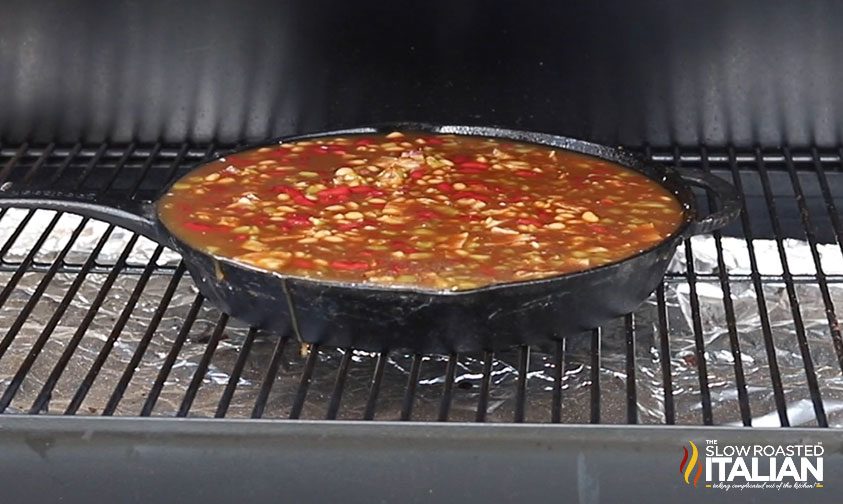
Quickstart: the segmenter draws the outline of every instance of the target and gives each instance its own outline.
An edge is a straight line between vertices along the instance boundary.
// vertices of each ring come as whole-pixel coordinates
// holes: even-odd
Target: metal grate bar
[[[414,354],[410,369],[400,415],[400,420],[405,421],[409,420],[411,418],[416,388],[419,380],[419,376],[421,368],[421,363],[423,358],[421,354]]]
[[[740,221],[748,252],[751,272],[751,279],[756,297],[758,312],[764,340],[766,357],[769,368],[775,403],[779,419],[780,425],[785,427],[790,425],[777,356],[777,352],[773,338],[771,324],[768,313],[766,299],[759,270],[754,243],[754,234],[746,203],[746,195],[734,152],[730,147],[729,165],[733,182],[738,193],[741,197],[741,210]]]
[[[170,281],[141,339],[138,343],[132,355],[112,393],[103,411],[103,416],[109,416],[113,414],[127,389],[136,369],[144,355],[158,327],[183,276],[185,269],[182,263],[180,263]],[[150,259],[150,264],[154,264],[154,260]]]
[[[54,229],[63,213],[57,212],[41,233],[38,239],[24,259],[0,294],[0,306],[4,305],[12,291],[16,288],[28,265],[33,264],[35,256]],[[36,211],[29,209],[21,222],[0,250],[0,258],[5,258],[11,248],[20,236],[29,223]],[[52,150],[52,148],[45,150],[38,158],[33,168],[27,173],[27,177],[31,177],[40,170]],[[11,171],[22,156],[22,154],[14,157],[4,166],[0,181],[5,181]],[[0,343],[0,357],[4,352],[6,348]],[[6,208],[4,210],[0,216],[5,215]]]
[[[74,184],[75,187],[82,187],[88,179],[90,175],[97,166],[101,166],[105,155],[108,149],[108,143],[102,143],[93,155],[91,161],[86,166]]]
[[[445,377],[437,421],[443,422],[448,420],[451,403],[454,382],[457,363],[459,358],[457,354],[449,354],[446,370]]]
[[[372,420],[374,417],[377,405],[377,401],[380,391],[385,367],[388,356],[388,352],[381,352],[377,358],[375,367],[369,388],[369,392],[364,412],[364,420]]]
[[[552,400],[551,423],[561,423],[563,378],[565,371],[566,339],[556,343],[555,347],[554,358],[555,367],[553,376],[554,380]]]
[[[109,355],[115,343],[121,334],[145,288],[150,277],[153,266],[162,252],[160,246],[153,254],[144,274],[140,277],[109,335],[80,385],[65,412],[66,416],[75,414],[85,398]],[[131,250],[128,246],[126,250]]]
[[[635,347],[634,314],[630,314],[624,317],[624,322],[626,337],[626,388],[627,410],[627,422],[630,424],[638,424],[638,406],[636,384],[636,378]]]
[[[590,422],[594,424],[600,423],[601,412],[600,391],[601,339],[601,331],[599,327],[591,331],[591,358],[590,375],[591,405]]]
[[[514,423],[520,423],[524,422],[525,416],[525,405],[527,398],[527,379],[529,368],[529,364],[530,348],[526,346],[522,346],[519,350],[518,365],[518,376],[516,392],[516,400],[514,418]]]
[[[152,386],[145,402],[140,412],[140,416],[150,416],[160,395],[168,376],[171,371],[193,325],[204,301],[204,297],[200,294],[197,294],[173,343]]]
[[[795,327],[798,344],[802,358],[810,394],[818,424],[825,428],[828,424],[810,351],[807,341],[804,325],[793,281],[792,282],[788,261],[783,242],[783,234],[769,180],[766,169],[765,162],[761,159],[760,148],[757,148],[757,166],[770,220],[774,230],[777,248],[783,271],[783,277]]]
[[[689,295],[692,317],[692,326],[695,343],[695,361],[698,371],[698,375],[702,408],[702,420],[705,425],[713,425],[713,416],[710,391],[709,387],[704,338],[701,319],[699,299],[697,291],[697,280],[694,263],[694,256],[690,239],[684,239],[686,266],[686,276],[690,291]],[[677,146],[674,157],[676,169],[681,169],[681,157]]]
[[[305,402],[313,374],[313,371],[318,358],[319,349],[318,345],[311,345],[303,372],[302,373],[296,396],[289,415],[289,419],[296,419],[300,418]]]
[[[12,152],[12,157],[0,169],[0,184],[5,183],[9,177],[13,169],[20,161],[24,156],[28,150],[29,144],[27,143],[22,143],[17,149]]]
[[[69,299],[66,295],[64,300],[40,333],[23,362],[20,366],[0,399],[0,412],[4,412],[13,399],[29,370],[42,350],[69,304]],[[35,305],[39,302],[62,260],[70,250],[81,232],[84,226],[76,226],[67,243],[55,260],[52,267],[39,283],[36,289],[5,334],[0,347],[0,358],[1,357],[34,309]],[[76,294],[75,288],[71,297]]]
[[[117,163],[117,169],[113,170],[110,176],[107,180],[105,186],[102,190],[104,192],[111,188],[116,180],[117,180],[122,169],[133,155],[135,153],[136,143],[132,142],[125,150],[123,154]],[[83,180],[87,180],[91,173],[92,172],[88,172],[83,175]]]
[[[479,394],[477,410],[475,418],[475,422],[485,422],[488,411],[489,395],[491,387],[491,382],[492,366],[494,358],[494,353],[486,351],[483,355],[483,368]]]
[[[60,155],[64,158],[64,162],[60,166],[46,181],[46,186],[48,187],[54,185],[62,176],[73,160],[79,157],[82,149],[82,143],[77,143],[65,154],[59,154],[51,143],[52,148],[49,150],[55,155]],[[26,178],[23,180],[27,181],[30,179]]]
[[[54,148],[54,143],[50,143],[38,157],[35,163],[32,168],[27,171],[21,181],[23,183],[28,183],[34,178],[35,174],[39,172],[44,165],[48,158],[52,155]]]
[[[102,284],[95,298],[72,337],[68,340],[60,357],[57,361],[30,409],[30,413],[34,414],[46,410],[53,389],[62,375],[74,352],[109,291],[128,255],[134,242],[130,241],[124,249],[120,257]],[[97,256],[106,244],[115,226],[109,226],[94,248],[83,266],[82,272],[75,277],[74,281],[65,294],[59,306],[42,332],[47,335],[51,334],[77,294]]]
[[[669,337],[667,322],[667,312],[665,296],[665,289],[664,282],[658,286],[656,291],[658,319],[658,330],[660,347],[660,354],[659,358],[662,376],[662,385],[664,397],[664,407],[665,423],[669,425],[675,424],[675,406],[673,392],[671,365],[671,357]]]
[[[729,276],[727,270],[724,257],[721,230],[715,230],[712,234],[714,239],[717,258],[717,267],[721,290],[723,294],[723,303],[730,347],[734,363],[735,380],[742,423],[746,426],[750,426],[752,417],[750,407],[746,381],[743,366],[741,350],[737,332],[737,326]],[[718,207],[714,197],[709,192],[706,197],[710,212],[718,211]],[[704,171],[710,172],[706,147],[702,147],[702,161],[701,166]]]
[[[186,417],[201,387],[213,356],[222,337],[228,321],[228,314],[222,313],[219,317],[214,330],[208,341],[205,351],[191,379],[191,381],[181,403],[177,413],[177,417]]]
[[[228,381],[219,401],[217,409],[214,415],[217,418],[224,418],[229,408],[237,386],[249,357],[255,339],[258,331],[254,328],[251,328],[243,342],[238,354],[237,360],[232,370]]]
[[[340,407],[342,396],[344,390],[353,353],[353,349],[345,349],[337,373],[326,416],[326,420],[333,420],[337,417]]]
[[[814,161],[814,165],[824,202],[833,227],[838,247],[843,255],[843,225],[841,224],[840,215],[832,198],[827,177],[822,163],[814,147],[812,151]],[[842,352],[836,347],[839,356]],[[839,334],[839,325],[837,328]],[[837,346],[837,339],[835,343]]]
[[[1,359],[14,338],[43,294],[50,280],[55,274],[57,267],[51,267],[13,323],[0,342],[0,357]],[[22,263],[15,272],[12,278],[0,294],[0,307],[4,304],[16,286],[25,271],[25,267]],[[31,260],[52,231],[62,214],[56,213],[36,244],[27,256]],[[75,240],[83,229],[80,225],[73,233],[67,244],[60,253],[60,258],[67,254]],[[11,394],[9,401],[21,384],[13,378],[12,382],[4,395]],[[4,411],[9,404],[0,398],[0,412]],[[33,172],[40,168],[44,156],[41,156]],[[34,212],[30,210],[24,220],[27,224]],[[6,246],[11,247],[17,237],[8,239]],[[15,232],[19,235],[26,224],[22,223]],[[40,347],[44,344],[39,337],[35,345]],[[64,170],[69,161],[61,165],[60,170]],[[30,353],[36,356],[41,348]],[[53,265],[59,264],[58,259]]]
[[[251,414],[252,418],[261,418],[265,410],[269,396],[277,375],[283,353],[287,342],[290,338],[287,336],[281,336],[277,341],[270,361],[265,374],[263,378],[262,383]]]
[[[820,159],[815,148],[812,151],[813,164],[818,180],[825,205],[833,226],[838,247],[843,255],[843,224],[841,223],[840,214],[837,209],[833,199],[823,163]],[[840,152],[843,153],[843,147]]]
[[[816,272],[816,277],[825,309],[833,344],[837,354],[838,364],[843,373],[843,338],[840,331],[839,324],[818,249],[814,228],[806,201],[805,195],[792,161],[790,150],[785,146],[784,151],[786,164],[799,209],[800,219],[809,247]]]

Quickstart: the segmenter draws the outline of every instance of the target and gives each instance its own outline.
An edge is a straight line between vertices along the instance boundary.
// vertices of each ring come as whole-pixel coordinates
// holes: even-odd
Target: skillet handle
[[[687,236],[709,233],[723,227],[740,215],[742,205],[740,196],[733,185],[720,178],[700,169],[683,169],[678,172],[682,179],[690,185],[702,188],[714,193],[719,203],[719,209],[711,214],[701,217],[697,214],[686,232]]]
[[[157,221],[153,203],[143,201],[125,200],[93,193],[40,189],[17,189],[10,184],[4,184],[0,189],[0,208],[10,207],[52,210],[77,214],[101,220],[130,230],[163,244],[167,241],[167,235]]]

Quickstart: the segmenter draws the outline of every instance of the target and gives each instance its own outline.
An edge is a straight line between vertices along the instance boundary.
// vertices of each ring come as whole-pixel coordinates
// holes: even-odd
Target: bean
[[[600,221],[599,217],[592,212],[590,211],[585,211],[581,216],[581,217],[584,221],[592,223]]]

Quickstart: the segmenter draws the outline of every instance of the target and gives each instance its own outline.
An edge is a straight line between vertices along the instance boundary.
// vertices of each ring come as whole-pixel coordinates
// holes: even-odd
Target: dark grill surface
[[[843,425],[843,346],[835,307],[843,303],[842,271],[827,271],[818,244],[834,244],[842,253],[840,204],[843,186],[840,151],[697,149],[642,150],[643,154],[680,167],[702,167],[735,182],[745,197],[745,212],[722,235],[740,238],[749,255],[749,272],[728,274],[723,236],[715,233],[716,268],[697,271],[694,246],[686,242],[684,267],[673,272],[638,312],[550,348],[522,348],[495,354],[432,356],[358,352],[347,349],[303,349],[295,340],[246,328],[206,304],[173,254],[123,230],[45,211],[0,210],[0,413],[339,419],[587,423],[750,424],[767,413],[777,425]],[[55,188],[100,191],[127,198],[151,199],[166,182],[217,151],[216,146],[168,145],[24,145],[0,146],[0,181]],[[793,267],[789,238],[807,241],[809,273]],[[781,273],[771,274],[758,265],[770,253],[781,263]],[[757,239],[772,239],[775,246],[763,253],[756,250]],[[703,299],[712,287],[724,292],[718,303]],[[676,317],[680,291],[688,317]],[[753,293],[749,303],[732,291]],[[718,203],[701,194],[704,208]],[[809,419],[792,408],[802,403]],[[750,335],[747,324],[761,328]]]

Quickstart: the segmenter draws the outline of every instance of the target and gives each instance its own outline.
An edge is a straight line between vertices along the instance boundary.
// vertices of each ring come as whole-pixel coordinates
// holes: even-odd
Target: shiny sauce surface
[[[314,279],[440,290],[466,290],[499,283],[537,279],[584,270],[625,259],[662,241],[682,224],[684,212],[676,198],[656,182],[632,170],[610,162],[561,149],[494,138],[402,132],[388,134],[314,138],[240,152],[199,167],[176,182],[158,204],[159,218],[174,235],[197,249],[271,271]]]

